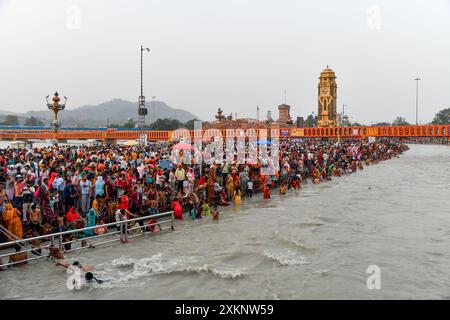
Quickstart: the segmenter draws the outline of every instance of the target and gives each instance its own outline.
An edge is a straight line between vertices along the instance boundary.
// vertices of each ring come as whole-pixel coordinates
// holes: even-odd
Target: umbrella
[[[172,149],[177,150],[192,150],[194,149],[192,145],[191,144],[183,143],[185,142],[181,142],[177,144],[172,147]]]

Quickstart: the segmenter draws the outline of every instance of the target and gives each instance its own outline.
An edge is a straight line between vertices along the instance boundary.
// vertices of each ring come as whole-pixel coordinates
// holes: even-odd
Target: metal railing
[[[146,235],[145,229],[150,228],[160,228],[160,232],[169,229],[174,230],[174,218],[173,211],[151,215],[104,224],[88,227],[49,234],[23,239],[19,239],[3,243],[0,243],[0,250],[5,250],[12,247],[17,244],[23,249],[17,253],[16,251],[0,254],[0,268],[35,260],[48,258],[50,254],[44,254],[43,251],[56,246],[65,253],[69,253],[102,245],[118,241],[126,242],[131,238]],[[108,228],[108,232],[91,236],[87,236],[65,241],[64,236],[83,234],[85,231],[98,229],[103,227]],[[36,256],[15,262],[9,262],[9,258],[14,255],[22,253],[28,253],[31,252]],[[64,251],[65,245],[80,242],[80,244],[83,240],[90,241],[87,245],[76,248],[72,248]],[[38,246],[34,247],[31,242],[35,241],[50,242],[45,244],[42,243]],[[8,231],[1,227],[1,228],[7,237],[14,237]],[[113,237],[109,239],[99,242],[91,242],[93,240],[106,238],[104,237]],[[108,227],[118,228],[116,231],[112,231]],[[132,234],[134,230],[139,230],[139,234]],[[134,222],[136,225],[130,228],[129,224]],[[141,226],[138,222],[143,221]],[[37,253],[40,249],[41,253]],[[167,225],[170,226],[162,228]],[[6,258],[8,261],[4,261]]]

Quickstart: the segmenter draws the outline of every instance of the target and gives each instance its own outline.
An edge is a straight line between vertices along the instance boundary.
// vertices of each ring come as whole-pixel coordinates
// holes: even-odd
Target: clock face
[[[327,89],[324,88],[322,91],[323,94],[327,94]]]

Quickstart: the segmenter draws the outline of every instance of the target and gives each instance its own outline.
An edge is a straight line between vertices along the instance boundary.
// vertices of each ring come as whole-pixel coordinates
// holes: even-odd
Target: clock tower
[[[327,68],[322,71],[320,75],[318,87],[318,127],[328,127],[337,125],[337,112],[336,108],[337,98],[337,86],[335,81],[336,77],[334,71],[327,66]]]

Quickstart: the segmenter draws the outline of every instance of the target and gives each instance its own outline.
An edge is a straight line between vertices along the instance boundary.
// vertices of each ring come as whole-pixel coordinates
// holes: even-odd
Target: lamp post
[[[419,85],[419,81],[422,80],[418,77],[414,79],[416,82],[416,125],[418,125],[418,95]]]
[[[145,97],[143,93],[143,52],[146,51],[150,52],[150,48],[144,48],[141,44],[140,61],[140,69],[141,83],[141,87],[139,99],[138,120],[138,125],[140,129],[139,140],[139,145],[144,145],[146,144],[145,133],[145,117],[148,113],[146,108],[145,105]]]
[[[46,97],[48,109],[54,112],[54,116],[53,127],[54,127],[53,134],[53,140],[57,142],[57,137],[58,131],[60,124],[58,120],[58,112],[64,110],[66,105],[67,98],[65,96],[64,99],[65,99],[64,103],[60,104],[60,100],[58,92],[55,92],[54,96],[52,99],[53,102],[49,102],[49,95]]]

